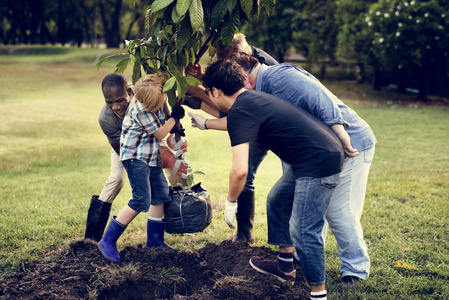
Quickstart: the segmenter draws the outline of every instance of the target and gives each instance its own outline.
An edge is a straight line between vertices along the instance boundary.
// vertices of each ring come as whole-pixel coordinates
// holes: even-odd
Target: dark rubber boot
[[[125,230],[127,226],[124,225],[116,221],[116,216],[112,217],[105,234],[97,245],[103,256],[108,260],[112,262],[120,262],[121,258],[117,250],[116,243],[118,239]]]
[[[91,199],[90,207],[89,207],[86,224],[85,238],[91,239],[95,241],[99,241],[102,237],[105,227],[109,218],[111,207],[111,203],[104,202],[98,199],[99,195],[93,195]]]
[[[250,243],[254,243],[255,239],[253,233],[253,227],[255,207],[255,200],[254,191],[243,191],[238,198],[238,208],[236,216],[237,224],[237,231],[236,235],[233,240],[234,242],[239,241],[244,241]]]
[[[148,219],[147,224],[147,241],[146,246],[149,247],[159,247],[168,248],[173,249],[164,243],[164,233],[166,222],[164,221],[155,221]]]

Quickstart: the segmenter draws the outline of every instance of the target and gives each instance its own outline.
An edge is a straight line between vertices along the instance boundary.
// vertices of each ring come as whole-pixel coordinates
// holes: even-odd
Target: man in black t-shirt
[[[232,241],[244,241],[254,243],[255,241],[253,231],[253,227],[255,211],[255,191],[254,180],[259,166],[267,154],[268,149],[259,143],[253,141],[250,145],[248,173],[244,188],[239,197],[239,210],[237,214],[237,231]],[[240,33],[234,35],[231,45],[224,45],[221,40],[216,47],[216,54],[218,60],[230,58],[233,55],[244,53],[255,57],[261,64],[265,64],[269,66],[279,64],[274,58],[264,51],[256,47],[249,45],[244,34]],[[204,92],[204,88],[196,86],[189,88],[191,95],[186,96],[185,104],[192,108],[200,108],[204,111],[216,117],[223,117],[226,115],[223,111],[219,111]],[[226,130],[226,123],[225,119],[206,119],[200,115],[190,112],[189,115],[194,119],[198,120],[194,125],[202,130],[209,129]],[[189,65],[186,69],[186,75],[194,77],[200,80],[203,74],[200,65]],[[192,102],[196,102],[196,106],[191,106]],[[195,97],[196,101],[192,101]]]
[[[324,249],[321,233],[324,223],[324,216],[334,189],[338,182],[339,176],[344,158],[343,148],[337,136],[323,123],[302,109],[278,97],[261,92],[244,89],[244,74],[241,66],[229,61],[217,61],[208,67],[202,80],[210,99],[219,109],[227,114],[227,126],[232,148],[232,167],[229,177],[229,190],[225,206],[225,220],[231,228],[235,228],[235,214],[237,210],[237,200],[243,189],[248,171],[249,144],[255,141],[264,145],[290,166],[283,170],[281,184],[288,185],[295,190],[293,202],[293,207],[283,209],[267,207],[267,218],[290,218],[290,233],[294,246],[299,254],[302,269],[312,289],[312,295],[325,299],[325,272]],[[250,263],[253,268],[260,272],[274,276],[283,282],[294,283],[296,273],[293,263],[293,247],[281,245],[278,260],[263,259],[256,256],[251,258]],[[269,192],[276,193],[276,187]]]

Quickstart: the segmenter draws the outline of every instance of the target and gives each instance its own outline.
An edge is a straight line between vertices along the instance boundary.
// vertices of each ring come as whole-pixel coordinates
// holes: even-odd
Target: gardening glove
[[[183,179],[187,179],[187,174],[192,170],[188,167],[190,167],[189,162],[185,161],[186,160],[178,159],[170,150],[166,149],[162,152],[161,157],[161,167],[164,168],[169,168],[175,173]]]
[[[238,206],[237,201],[237,200],[234,202],[230,202],[228,198],[226,199],[225,210],[224,215],[225,221],[227,224],[231,229],[235,229],[236,227],[236,215]]]
[[[174,126],[173,127],[170,131],[170,133],[175,133],[176,135],[176,133],[183,137],[185,136],[185,130],[182,125],[183,124],[179,123],[180,127]]]
[[[175,152],[175,156],[179,158],[184,158],[186,154],[187,150],[187,145],[188,145],[187,141],[185,137],[180,137],[179,141],[176,141],[175,134],[170,134],[167,138],[167,146]]]
[[[183,107],[181,106],[174,106],[172,109],[172,111],[170,117],[174,118],[177,122],[185,116],[185,111]]]
[[[203,130],[209,129],[206,127],[206,123],[207,119],[204,117],[198,114],[195,114],[191,112],[190,112],[187,114],[191,117],[191,121],[192,127],[200,128],[198,129]]]

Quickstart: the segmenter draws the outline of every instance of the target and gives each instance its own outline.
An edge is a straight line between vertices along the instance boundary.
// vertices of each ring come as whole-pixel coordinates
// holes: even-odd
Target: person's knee
[[[108,181],[112,184],[121,188],[124,184],[124,178],[122,174],[116,173],[111,173],[109,177],[108,176]]]

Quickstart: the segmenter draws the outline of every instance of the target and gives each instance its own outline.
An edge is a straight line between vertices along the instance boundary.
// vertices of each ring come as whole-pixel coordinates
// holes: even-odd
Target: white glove
[[[191,121],[192,127],[200,128],[198,129],[203,130],[209,129],[206,127],[206,123],[207,119],[201,115],[190,112],[187,114],[191,117]]]
[[[227,224],[231,229],[235,229],[236,225],[236,215],[238,206],[237,201],[237,200],[234,202],[230,202],[228,198],[226,199],[225,210],[224,215],[225,221]]]
[[[171,134],[167,137],[166,142],[167,140],[167,146],[175,152],[175,156],[182,159],[185,157],[187,150],[187,145],[188,145],[187,141],[185,137],[180,137],[179,141],[177,143],[176,141],[175,134]]]

